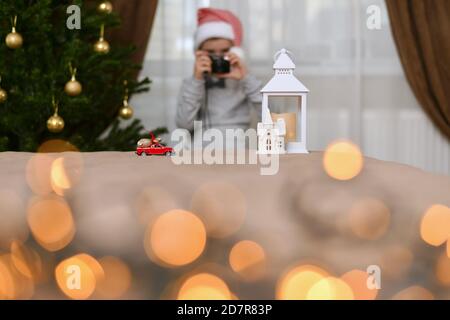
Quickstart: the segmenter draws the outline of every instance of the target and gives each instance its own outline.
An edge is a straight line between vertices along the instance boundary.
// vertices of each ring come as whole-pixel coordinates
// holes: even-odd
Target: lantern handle
[[[291,59],[293,58],[292,53],[292,52],[288,50],[283,48],[274,55],[274,62],[276,62],[281,54],[287,54]]]

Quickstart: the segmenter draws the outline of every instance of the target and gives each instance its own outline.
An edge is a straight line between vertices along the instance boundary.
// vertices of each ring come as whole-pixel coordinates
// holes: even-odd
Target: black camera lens
[[[231,69],[230,62],[223,57],[222,56],[218,56],[210,55],[210,58],[212,62],[212,73],[215,74],[226,74],[231,72]]]

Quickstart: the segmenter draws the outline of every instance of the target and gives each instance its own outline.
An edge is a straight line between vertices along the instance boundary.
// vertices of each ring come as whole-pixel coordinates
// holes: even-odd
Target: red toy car
[[[170,156],[174,155],[174,151],[173,148],[165,146],[161,144],[159,139],[155,139],[154,133],[150,132],[151,139],[143,139],[138,142],[138,147],[137,145],[136,154],[141,157],[143,153],[144,154],[148,156],[153,155],[163,155]]]

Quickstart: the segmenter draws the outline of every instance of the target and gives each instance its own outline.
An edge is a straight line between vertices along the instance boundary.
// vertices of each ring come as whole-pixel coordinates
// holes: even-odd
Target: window
[[[241,18],[244,28],[244,47],[251,72],[265,84],[273,75],[273,55],[283,47],[292,52],[297,67],[295,74],[310,90],[308,106],[308,145],[309,149],[324,150],[328,144],[338,138],[349,138],[361,146],[367,156],[410,164],[435,172],[450,173],[450,145],[444,137],[439,134],[419,106],[405,79],[391,33],[386,6],[384,0],[208,0],[166,0],[159,1],[157,14],[141,76],[148,76],[153,80],[151,92],[133,97],[136,117],[142,119],[145,127],[150,129],[167,125],[170,131],[176,128],[175,121],[177,94],[183,78],[191,75],[193,66],[193,37],[196,26],[196,10],[207,3],[211,6],[231,10]],[[378,5],[382,11],[382,30],[368,30],[366,26],[366,10],[369,5]],[[290,102],[281,101],[282,112],[289,112]],[[420,142],[404,132],[416,133],[425,138]],[[427,149],[430,156],[424,158],[422,150]]]

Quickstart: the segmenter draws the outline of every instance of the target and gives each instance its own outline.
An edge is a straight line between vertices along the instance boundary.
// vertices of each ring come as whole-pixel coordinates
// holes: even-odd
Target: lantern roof
[[[261,91],[263,93],[307,93],[310,91],[294,76],[293,72],[296,67],[290,56],[290,52],[286,49],[282,49],[275,55],[274,59],[275,61],[273,67],[275,71],[275,75],[266,85]]]

